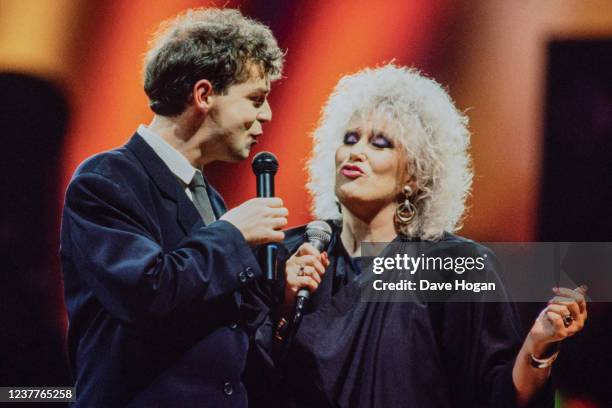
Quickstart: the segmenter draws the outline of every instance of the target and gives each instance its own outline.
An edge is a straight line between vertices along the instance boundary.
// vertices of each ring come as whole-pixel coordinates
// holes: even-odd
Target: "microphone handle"
[[[275,196],[274,181],[274,175],[267,172],[263,172],[257,176],[257,187],[256,185],[257,193],[257,197],[264,198],[273,197]]]
[[[266,282],[277,282],[276,270],[278,245],[272,243],[264,244],[263,252],[265,271],[264,270]],[[275,194],[274,189],[274,174],[267,172],[263,172],[257,175],[256,180],[257,197],[263,198],[274,197]]]

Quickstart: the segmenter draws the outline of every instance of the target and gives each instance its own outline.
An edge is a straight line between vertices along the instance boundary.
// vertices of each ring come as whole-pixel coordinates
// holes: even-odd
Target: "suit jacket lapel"
[[[125,147],[133,153],[141,163],[162,195],[175,202],[177,206],[177,221],[181,226],[187,235],[194,228],[203,226],[203,222],[195,207],[184,192],[184,188],[175,176],[162,160],[137,132],[135,133],[127,143]],[[216,212],[214,205],[212,209]]]

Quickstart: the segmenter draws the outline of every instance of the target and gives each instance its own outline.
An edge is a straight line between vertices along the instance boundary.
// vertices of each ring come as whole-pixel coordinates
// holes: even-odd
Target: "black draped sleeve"
[[[351,270],[354,266],[338,238],[336,230],[329,250],[330,265],[317,292],[311,298],[310,307],[294,340],[286,364],[282,369],[282,382],[274,389],[273,406],[298,407],[406,407],[410,408],[449,407],[515,407],[515,391],[512,379],[512,368],[522,342],[518,316],[511,302],[361,302],[361,288],[373,278],[364,270],[360,275]],[[533,404],[538,407],[552,407],[552,389],[547,385]],[[501,283],[492,265],[485,272],[487,280]],[[462,238],[447,234],[445,240],[463,242]],[[488,251],[485,247],[477,246],[482,252]]]

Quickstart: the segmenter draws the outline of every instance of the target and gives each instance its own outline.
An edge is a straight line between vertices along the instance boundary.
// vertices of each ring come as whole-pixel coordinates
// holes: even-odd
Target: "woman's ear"
[[[411,191],[412,191],[411,196],[413,196],[417,191],[417,185],[416,178],[413,176],[412,176],[408,179],[407,179],[404,185],[405,185],[409,186]]]
[[[194,105],[204,113],[206,113],[209,111],[212,101],[211,97],[214,92],[213,87],[210,81],[205,79],[201,79],[194,84],[192,91]]]
[[[413,195],[417,190],[417,181],[413,169],[414,163],[410,160],[406,151],[402,148],[400,159],[400,163],[401,163],[397,180],[400,185],[398,186],[400,190],[401,194],[403,194],[405,186],[409,186]]]
[[[410,187],[410,191],[412,191],[411,195],[413,195],[417,190],[417,181],[412,170],[412,166],[408,163],[406,167],[402,176],[402,180],[401,189],[403,193],[405,187],[408,186]]]

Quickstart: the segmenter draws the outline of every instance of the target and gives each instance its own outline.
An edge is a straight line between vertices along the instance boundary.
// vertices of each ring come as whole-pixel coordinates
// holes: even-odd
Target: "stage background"
[[[476,176],[467,220],[461,234],[480,241],[609,241],[612,162],[612,3],[608,1],[558,0],[423,0],[373,1],[307,0],[285,1],[254,0],[221,2],[269,25],[287,54],[284,78],[275,84],[270,99],[274,117],[256,150],[270,150],[280,158],[277,192],[290,210],[290,226],[308,223],[310,202],[304,187],[304,165],[311,148],[310,132],[315,128],[322,104],[341,75],[388,62],[415,66],[447,86],[458,106],[469,114]],[[89,155],[124,144],[139,124],[151,121],[141,81],[141,61],[149,37],[159,22],[185,8],[216,4],[212,2],[179,0],[153,1],[0,0],[0,121],[2,133],[0,241],[3,264],[0,279],[0,385],[55,385],[71,383],[64,348],[66,321],[58,256],[58,230],[64,191],[76,166]],[[612,403],[610,383],[612,315],[608,304],[592,304],[585,331],[564,344],[556,373],[564,407],[597,407]],[[248,162],[237,164],[214,164],[204,169],[211,182],[222,192],[230,208],[253,196],[255,185]],[[521,310],[527,326],[542,305],[522,305]]]

